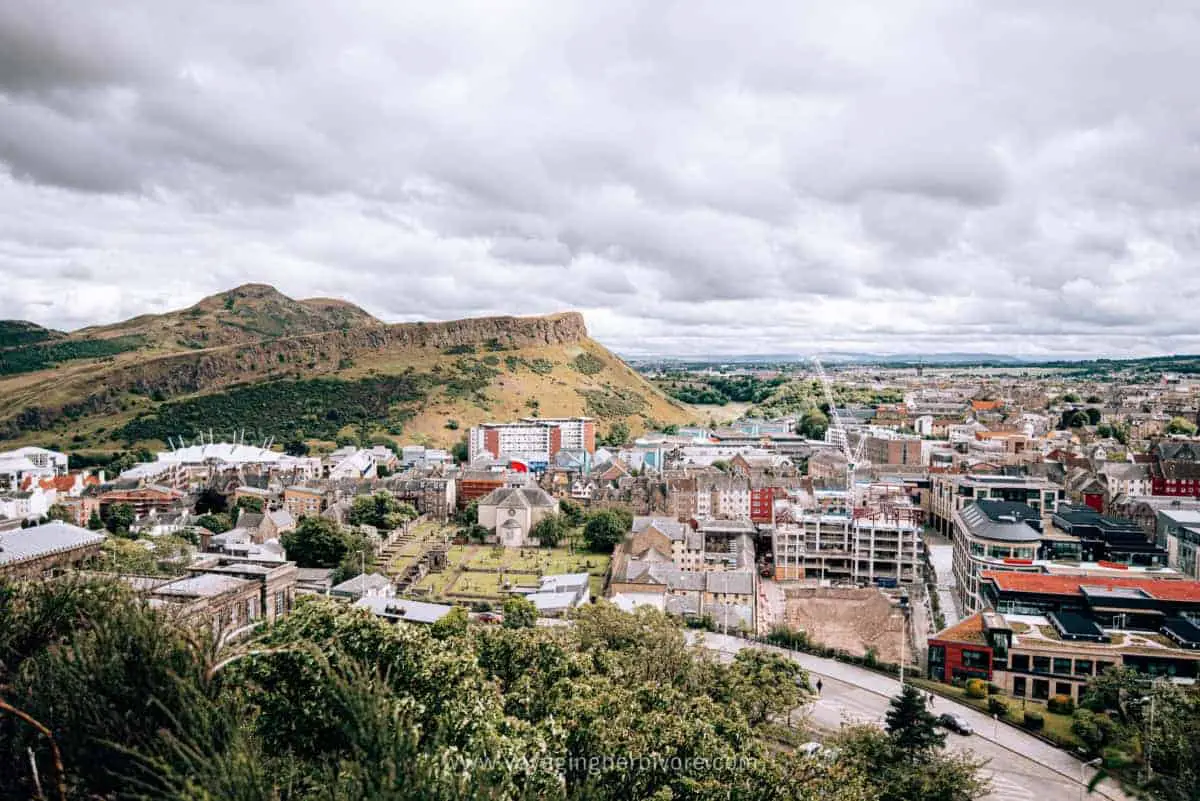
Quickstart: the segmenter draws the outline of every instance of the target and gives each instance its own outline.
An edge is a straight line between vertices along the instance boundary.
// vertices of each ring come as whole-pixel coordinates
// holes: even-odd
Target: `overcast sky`
[[[283,2],[6,0],[0,4],[0,315],[68,328],[178,308],[243,282],[269,282],[292,297],[342,296],[387,321],[582,310],[595,337],[627,355],[860,350],[887,352],[984,351],[1024,355],[1200,352],[1200,3],[1181,2],[968,0],[581,2],[287,0]]]

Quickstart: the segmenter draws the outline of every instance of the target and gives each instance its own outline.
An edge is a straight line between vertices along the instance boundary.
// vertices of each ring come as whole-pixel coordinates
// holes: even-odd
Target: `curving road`
[[[1081,780],[1090,781],[1094,772],[1072,756],[1018,729],[995,721],[977,710],[936,697],[933,709],[935,713],[951,709],[969,721],[976,732],[970,738],[948,733],[947,747],[972,753],[990,761],[985,771],[991,781],[991,792],[983,798],[991,801],[1077,801],[1084,798],[1112,801],[1133,801],[1111,780],[1102,781],[1092,796],[1087,796]],[[836,730],[844,721],[882,724],[890,698],[899,692],[900,686],[897,680],[856,666],[764,645],[729,636],[708,633],[703,635],[704,645],[729,658],[741,648],[750,647],[776,651],[789,656],[822,681],[822,695],[809,709],[810,721],[819,729]],[[688,632],[689,639],[697,640],[697,632]]]

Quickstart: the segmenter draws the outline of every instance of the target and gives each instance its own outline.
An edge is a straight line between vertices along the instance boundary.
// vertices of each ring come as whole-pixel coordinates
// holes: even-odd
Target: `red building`
[[[928,672],[930,678],[949,683],[956,679],[978,678],[992,680],[993,651],[985,634],[985,613],[978,613],[943,631],[928,641]]]
[[[1158,443],[1153,450],[1150,470],[1152,495],[1175,497],[1200,497],[1200,443],[1189,441],[1171,441]]]
[[[759,523],[772,523],[774,519],[774,512],[775,490],[769,487],[750,490],[750,517],[752,522]]]
[[[464,470],[458,478],[457,494],[458,504],[463,509],[472,501],[490,494],[493,490],[503,487],[505,482],[504,474],[492,471]]]

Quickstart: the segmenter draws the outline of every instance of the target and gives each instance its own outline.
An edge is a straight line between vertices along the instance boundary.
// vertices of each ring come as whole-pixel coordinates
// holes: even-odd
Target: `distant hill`
[[[252,437],[331,443],[342,437],[395,439],[447,446],[461,438],[466,428],[481,421],[530,416],[590,415],[599,419],[601,433],[621,421],[636,433],[650,425],[687,422],[693,414],[652,387],[616,356],[588,336],[582,316],[573,312],[537,317],[492,317],[437,323],[386,324],[350,303],[334,299],[293,300],[267,285],[249,284],[205,299],[186,309],[63,334],[27,322],[0,321],[0,442],[52,444],[67,450],[94,450],[161,445],[168,437],[243,432]]]

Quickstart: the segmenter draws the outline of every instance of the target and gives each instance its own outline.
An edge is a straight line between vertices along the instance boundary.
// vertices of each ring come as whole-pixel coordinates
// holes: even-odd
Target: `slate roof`
[[[205,573],[174,581],[160,586],[154,590],[154,594],[159,596],[200,597],[212,597],[242,588],[251,583],[249,580],[211,573]]]
[[[371,590],[384,589],[391,586],[391,580],[386,576],[376,573],[372,573],[354,577],[332,587],[331,592],[340,594],[353,595],[362,595],[366,592]]]
[[[107,538],[105,534],[59,521],[54,521],[43,525],[0,533],[0,566],[13,565],[39,558],[101,543]]]
[[[509,488],[502,487],[494,490],[479,501],[479,505],[510,506],[524,508],[547,507],[557,507],[558,502],[544,490],[535,487]]]
[[[998,501],[981,500],[964,509],[960,514],[970,533],[974,536],[985,539],[1008,542],[1036,542],[1041,540],[1043,535],[1026,521],[1041,519],[1038,513],[1026,504]]]
[[[364,597],[355,602],[353,606],[368,609],[373,613],[382,617],[412,622],[432,624],[451,612],[453,606],[402,599],[377,597]]]
[[[634,518],[632,529],[633,533],[640,533],[651,526],[673,541],[683,540],[690,528],[686,525],[673,518],[667,517],[642,516]]]

